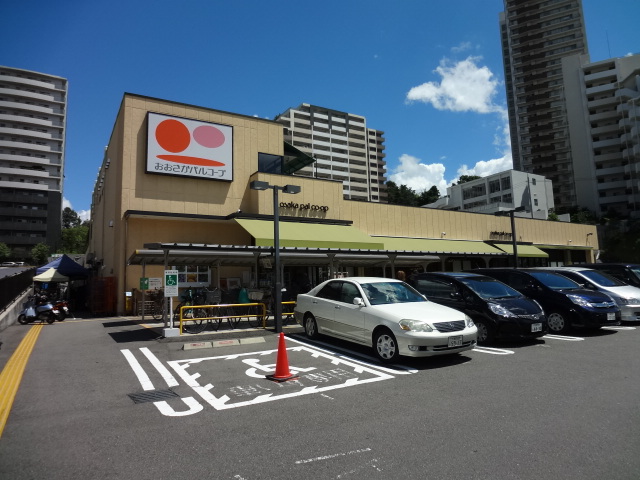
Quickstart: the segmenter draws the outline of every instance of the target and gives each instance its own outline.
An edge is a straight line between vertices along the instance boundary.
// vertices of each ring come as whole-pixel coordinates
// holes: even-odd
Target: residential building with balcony
[[[30,249],[41,242],[55,248],[60,240],[61,232],[61,222],[67,101],[67,80],[57,76],[15,68],[0,66],[0,242],[7,244],[12,249],[14,258],[28,258]]]
[[[576,173],[570,141],[565,96],[566,89],[563,76],[563,57],[588,54],[588,48],[581,0],[504,0],[505,9],[500,15],[501,34],[514,169],[544,176],[552,181],[554,189],[554,202],[557,207],[572,207],[578,204],[574,178]]]
[[[284,140],[315,159],[314,163],[297,171],[296,175],[306,176],[321,179],[339,180],[343,182],[343,194],[345,199],[387,203],[386,184],[386,165],[384,149],[384,132],[367,127],[366,117],[303,103],[297,107],[288,109],[274,119],[284,126]]]
[[[614,212],[624,218],[640,218],[640,54],[590,63],[588,56],[574,56],[563,59],[563,67],[567,109],[570,131],[570,140],[575,172],[574,177],[577,203],[601,216]]]

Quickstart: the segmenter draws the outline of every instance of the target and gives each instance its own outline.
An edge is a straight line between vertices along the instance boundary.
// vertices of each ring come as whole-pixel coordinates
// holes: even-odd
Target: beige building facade
[[[128,292],[141,288],[141,278],[162,278],[165,268],[180,270],[180,286],[270,288],[273,276],[272,252],[275,191],[250,189],[251,181],[263,181],[275,186],[294,185],[301,189],[295,196],[279,191],[278,207],[281,254],[285,284],[302,271],[313,284],[335,275],[394,275],[395,269],[459,270],[479,266],[504,266],[513,260],[513,236],[509,217],[344,200],[342,182],[279,173],[310,162],[307,155],[287,156],[282,125],[273,121],[132,94],[124,95],[96,182],[92,202],[92,224],[87,258],[94,274],[92,298],[105,298],[102,312],[126,313]],[[515,232],[520,265],[566,264],[593,261],[598,247],[595,226],[514,218]]]

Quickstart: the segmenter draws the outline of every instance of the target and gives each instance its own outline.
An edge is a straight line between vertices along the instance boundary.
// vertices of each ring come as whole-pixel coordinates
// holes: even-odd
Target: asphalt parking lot
[[[505,479],[637,479],[640,471],[640,401],[640,361],[637,351],[640,329],[630,325],[593,332],[575,331],[566,336],[548,336],[531,344],[503,343],[448,357],[407,360],[387,367],[376,362],[368,349],[327,338],[310,344],[298,328],[286,328],[286,366],[297,379],[278,383],[265,378],[282,358],[276,333],[246,330],[168,342],[158,338],[158,332],[125,318],[67,320],[41,327],[0,440],[0,478],[22,479],[201,478],[232,479],[358,479],[362,478]],[[4,367],[33,326],[15,325],[1,332],[0,366]]]

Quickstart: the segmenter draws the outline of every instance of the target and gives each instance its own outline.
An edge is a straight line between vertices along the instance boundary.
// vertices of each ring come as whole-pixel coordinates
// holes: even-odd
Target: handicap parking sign
[[[178,270],[165,270],[164,273],[165,293],[165,297],[173,297],[178,296]]]

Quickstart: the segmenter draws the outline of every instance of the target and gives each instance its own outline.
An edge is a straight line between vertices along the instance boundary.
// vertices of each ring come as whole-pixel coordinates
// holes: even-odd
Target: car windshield
[[[460,278],[459,280],[466,285],[483,299],[497,299],[504,298],[521,297],[522,294],[510,287],[496,280],[487,278]]]
[[[427,300],[417,291],[405,283],[401,282],[377,282],[373,283],[363,283],[361,286],[367,296],[369,302],[374,305],[415,302],[426,302]]]
[[[529,272],[532,276],[545,285],[553,290],[576,289],[581,289],[580,285],[572,280],[559,274],[548,272]]]
[[[639,282],[640,280],[640,267],[631,267],[630,269],[629,267],[630,272],[636,277]]]
[[[606,287],[610,287],[625,286],[625,283],[603,272],[594,270],[583,270],[579,272],[579,273],[594,283],[600,286]]]

